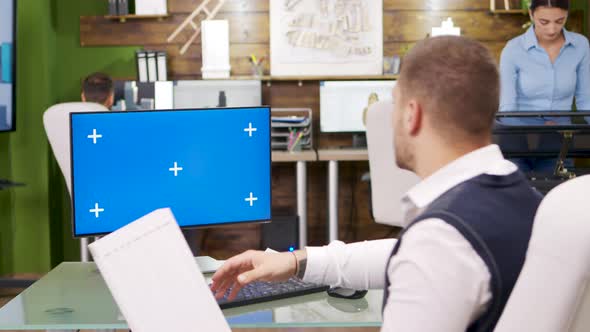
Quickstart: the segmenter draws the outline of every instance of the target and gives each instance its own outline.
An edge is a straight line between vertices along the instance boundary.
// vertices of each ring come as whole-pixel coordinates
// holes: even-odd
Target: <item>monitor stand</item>
[[[352,148],[357,149],[366,149],[367,147],[367,143],[366,134],[364,133],[356,133],[358,134],[353,134],[353,137]]]
[[[193,255],[193,257],[197,257],[199,253],[198,238],[198,232],[200,232],[196,229],[183,229],[182,232]]]

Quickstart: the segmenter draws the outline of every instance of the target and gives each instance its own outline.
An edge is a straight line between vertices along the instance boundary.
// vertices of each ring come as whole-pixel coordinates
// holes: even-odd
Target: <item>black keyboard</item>
[[[231,301],[226,300],[231,290],[228,290],[222,299],[217,300],[218,303],[221,309],[224,309],[264,302],[304,295],[326,291],[330,287],[309,283],[307,283],[295,278],[292,278],[285,282],[274,283],[268,282],[254,282],[249,284],[242,288],[235,299]]]

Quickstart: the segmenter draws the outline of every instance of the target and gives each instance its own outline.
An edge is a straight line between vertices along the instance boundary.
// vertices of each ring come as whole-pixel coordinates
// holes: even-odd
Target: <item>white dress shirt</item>
[[[463,331],[485,311],[492,297],[490,286],[491,275],[485,263],[465,238],[452,226],[440,219],[432,218],[418,223],[405,233],[403,244],[396,255],[392,257],[387,271],[391,284],[389,288],[390,295],[384,313],[382,331],[413,331],[428,332]],[[348,244],[336,240],[325,247],[307,247],[307,267],[304,277],[305,281],[359,289],[382,289],[385,284],[385,269],[396,239],[388,239]],[[442,168],[412,188],[402,199],[405,227],[431,203],[450,189],[459,184],[482,174],[507,175],[516,171],[518,167],[504,159],[498,145],[490,145],[465,155]]]

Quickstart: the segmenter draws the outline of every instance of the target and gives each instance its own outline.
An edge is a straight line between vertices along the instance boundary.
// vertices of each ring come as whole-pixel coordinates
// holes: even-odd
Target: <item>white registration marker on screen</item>
[[[248,136],[251,137],[252,137],[252,133],[257,131],[257,128],[252,127],[252,123],[250,121],[249,126],[249,127],[244,129],[245,132],[248,132]]]
[[[175,177],[178,176],[179,171],[183,171],[184,169],[183,167],[179,167],[177,162],[174,162],[174,167],[170,168],[169,169],[170,172],[174,172],[174,175]]]
[[[170,209],[166,208],[157,210],[129,224],[89,245],[90,250],[103,277],[131,331],[148,332],[175,331],[200,331],[229,332],[230,328],[212,294],[192,255],[190,250]]]
[[[95,129],[94,128],[92,134],[88,135],[87,138],[92,139],[93,143],[93,144],[97,144],[97,139],[99,139],[103,137],[101,134],[97,134],[97,130]]]

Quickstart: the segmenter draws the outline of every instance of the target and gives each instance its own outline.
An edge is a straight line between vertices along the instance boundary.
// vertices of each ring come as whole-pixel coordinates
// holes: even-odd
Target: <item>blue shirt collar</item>
[[[529,50],[534,47],[536,48],[540,48],[536,35],[535,36],[534,26],[531,26],[527,31],[524,36],[524,46],[526,50]],[[565,36],[565,42],[564,47],[567,46],[571,45],[575,47],[574,39],[573,37],[573,33],[570,32],[563,28],[564,38]]]
[[[564,28],[563,31],[565,39],[565,43],[564,46],[568,46],[570,45],[575,47],[576,46],[574,40],[575,40],[574,35],[572,32],[570,32]]]

